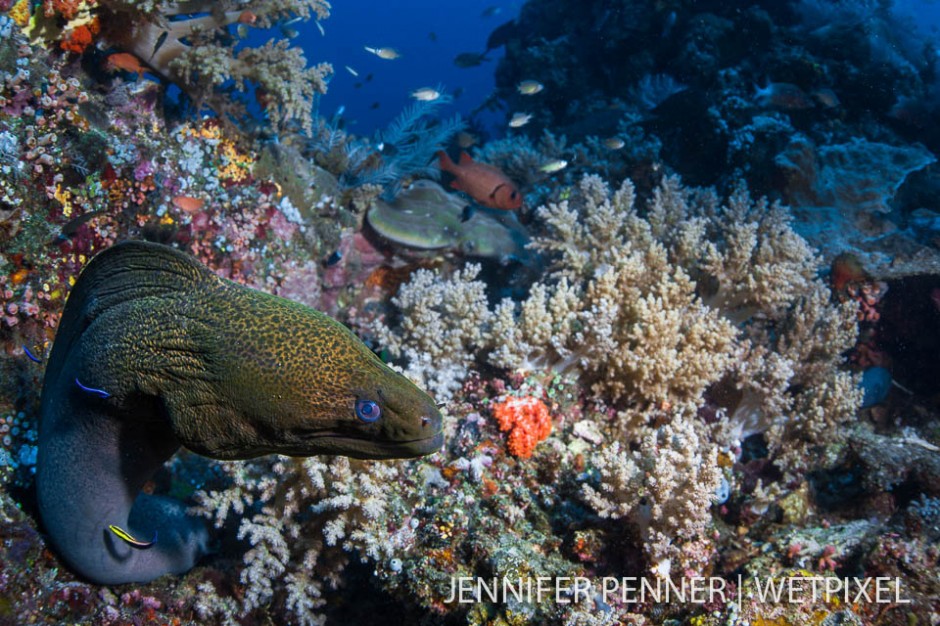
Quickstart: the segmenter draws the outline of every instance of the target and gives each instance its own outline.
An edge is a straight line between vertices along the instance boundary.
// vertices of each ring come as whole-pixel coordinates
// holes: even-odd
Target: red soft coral
[[[60,47],[64,50],[79,54],[83,53],[92,42],[99,32],[99,27],[97,19],[81,25],[68,31],[60,43]]]
[[[548,408],[541,400],[532,396],[511,397],[493,406],[493,414],[496,418],[502,431],[511,431],[508,440],[508,448],[512,454],[521,458],[530,458],[537,443],[547,438],[552,429],[551,419]]]

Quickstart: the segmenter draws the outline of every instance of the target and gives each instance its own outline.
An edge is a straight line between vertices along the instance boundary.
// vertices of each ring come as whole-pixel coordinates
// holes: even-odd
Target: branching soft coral
[[[492,315],[487,306],[484,283],[475,280],[480,271],[480,266],[471,264],[445,281],[429,270],[420,269],[414,273],[410,282],[402,286],[393,302],[402,312],[401,325],[395,330],[378,321],[374,327],[380,340],[394,356],[404,356],[410,365],[405,374],[423,383],[439,401],[448,398],[460,386],[473,361],[473,355],[486,345],[485,333]]]
[[[778,204],[770,205],[764,197],[753,201],[744,186],[738,188],[723,206],[713,191],[683,187],[677,177],[668,177],[656,191],[648,217],[655,237],[670,249],[670,260],[696,275],[704,301],[734,321],[743,321],[758,313],[776,318],[801,294],[811,289],[820,260],[808,243],[790,227],[786,210]]]
[[[523,304],[517,327],[512,324],[508,301],[497,311],[493,344],[499,347],[490,360],[504,367],[522,367],[532,356],[521,351],[532,345],[551,346],[539,354],[547,364],[564,369],[573,366],[581,372],[596,394],[613,403],[622,399],[665,407],[677,402],[697,404],[706,386],[718,380],[731,363],[736,329],[695,295],[695,284],[683,269],[671,264],[668,249],[654,237],[650,223],[636,215],[633,188],[628,181],[613,195],[597,176],[583,177],[576,198],[544,207],[538,212],[550,228],[550,235],[537,239],[534,246],[557,257],[552,274],[560,279],[555,285],[536,285],[528,302]],[[545,302],[553,302],[551,312],[545,308]],[[574,293],[569,284],[580,285]]]
[[[636,451],[623,450],[618,441],[592,454],[590,462],[599,477],[598,483],[584,485],[581,493],[585,500],[601,517],[630,520],[640,531],[652,573],[668,578],[674,568],[684,576],[701,575],[712,556],[714,548],[707,532],[711,526],[711,511],[721,479],[721,473],[717,465],[717,447],[705,442],[704,433],[698,432],[691,421],[681,420],[645,435]]]
[[[312,626],[324,623],[319,611],[325,603],[321,596],[325,582],[336,586],[352,552],[358,549],[363,557],[385,563],[394,550],[402,550],[406,540],[396,543],[387,526],[394,520],[399,523],[410,514],[405,508],[391,509],[388,486],[403,479],[394,463],[366,463],[341,457],[296,459],[270,457],[249,463],[222,463],[219,467],[230,476],[231,483],[225,491],[204,491],[197,494],[200,513],[214,519],[216,527],[221,527],[233,513],[246,514],[239,521],[238,538],[247,540],[251,547],[245,554],[241,578],[244,590],[238,606],[233,606],[210,584],[200,588],[205,598],[197,607],[202,618],[221,617],[231,624],[254,609],[281,603],[299,625]],[[410,538],[413,529],[406,525],[401,531]]]
[[[268,115],[275,125],[279,126],[289,119],[302,120],[306,131],[311,131],[312,105],[315,95],[326,91],[325,77],[333,70],[325,63],[308,68],[302,50],[291,48],[286,40],[272,41],[259,48],[244,48],[233,59],[231,49],[215,43],[187,49],[169,64],[171,75],[188,88],[187,93],[197,101],[216,102],[215,90],[231,78],[240,90],[247,90],[249,81],[256,85]]]
[[[259,48],[245,48],[235,53],[235,43],[227,28],[236,22],[261,27],[269,27],[278,21],[292,17],[325,19],[329,14],[330,4],[323,0],[255,0],[242,4],[202,0],[156,3],[149,0],[102,0],[99,4],[104,37],[108,42],[133,54],[164,79],[175,83],[198,104],[207,104],[223,113],[231,109],[231,104],[216,91],[226,80],[232,79],[238,88],[244,90],[249,80],[259,88],[262,99],[266,98],[268,114],[276,126],[290,119],[300,120],[308,131],[314,95],[326,91],[325,79],[332,71],[331,65],[323,63],[307,69],[303,51],[290,47],[286,41],[270,42]]]

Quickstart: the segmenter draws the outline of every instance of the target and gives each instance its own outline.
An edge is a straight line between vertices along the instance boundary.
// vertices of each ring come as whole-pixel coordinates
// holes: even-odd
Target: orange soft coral
[[[60,43],[60,47],[64,50],[80,54],[84,52],[98,34],[100,29],[97,18],[87,23],[78,26],[66,32]]]
[[[532,396],[511,397],[493,406],[493,414],[496,418],[502,431],[511,431],[508,440],[508,448],[512,454],[521,458],[530,458],[537,443],[547,438],[552,429],[551,419],[548,408],[541,400]]]

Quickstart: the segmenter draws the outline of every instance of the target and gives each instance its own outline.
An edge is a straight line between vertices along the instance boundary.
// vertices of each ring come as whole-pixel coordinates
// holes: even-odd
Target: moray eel
[[[158,244],[131,242],[114,246],[95,257],[78,278],[63,313],[43,381],[37,476],[39,512],[50,540],[64,561],[83,577],[100,584],[150,581],[162,574],[187,572],[208,550],[208,532],[202,520],[187,515],[181,501],[138,493],[143,485],[181,446],[215,459],[244,459],[271,453],[299,456],[334,454],[364,459],[413,458],[431,453],[443,446],[442,417],[432,398],[383,363],[343,325],[316,310],[220,278],[186,254]]]

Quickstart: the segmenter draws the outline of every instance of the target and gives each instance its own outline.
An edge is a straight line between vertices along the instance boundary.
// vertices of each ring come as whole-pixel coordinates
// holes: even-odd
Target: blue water
[[[483,52],[488,36],[493,29],[517,15],[522,1],[498,2],[491,0],[410,0],[399,2],[377,2],[373,0],[340,0],[333,3],[332,15],[322,23],[326,36],[321,35],[313,21],[297,25],[298,34],[293,44],[302,46],[311,64],[326,61],[333,64],[335,73],[329,85],[329,93],[321,99],[320,114],[330,116],[342,105],[349,130],[359,135],[369,135],[376,129],[384,127],[412,101],[409,94],[417,88],[442,84],[449,94],[461,88],[462,94],[441,111],[443,116],[459,113],[465,117],[493,91],[495,69],[503,53],[502,49],[491,51],[486,62],[473,68],[459,68],[454,65],[453,58],[461,52]],[[396,48],[404,56],[395,60],[383,60],[365,50],[363,46]],[[346,69],[347,64],[360,75],[356,78]],[[485,10],[496,7],[496,14],[484,15]],[[371,81],[364,80],[370,72],[373,76]]]
[[[940,32],[940,3],[936,0],[896,0],[894,4],[894,9],[897,14],[903,16],[910,17],[918,30],[923,34],[933,35],[935,38]]]
[[[347,128],[356,135],[370,135],[376,130],[384,127],[412,101],[409,95],[415,89],[443,85],[448,93],[462,92],[440,113],[446,117],[456,112],[467,118],[493,91],[495,69],[503,55],[502,48],[491,51],[486,62],[477,67],[461,68],[454,66],[454,57],[463,52],[482,52],[493,29],[518,15],[523,0],[399,0],[395,2],[378,2],[374,0],[338,0],[333,3],[331,16],[321,23],[325,32],[323,36],[313,21],[293,25],[299,33],[292,43],[303,48],[310,64],[326,61],[333,64],[335,72],[326,95],[321,98],[319,114],[329,117],[342,107]],[[935,38],[940,32],[940,3],[936,0],[896,0],[893,8],[899,16],[908,17],[916,29]],[[476,115],[476,120],[489,130],[502,129],[505,121],[502,113],[484,111]],[[404,56],[395,60],[383,60],[365,50],[364,46],[396,48]],[[357,71],[358,77],[347,71],[346,65]],[[574,11],[578,2],[572,1]]]

